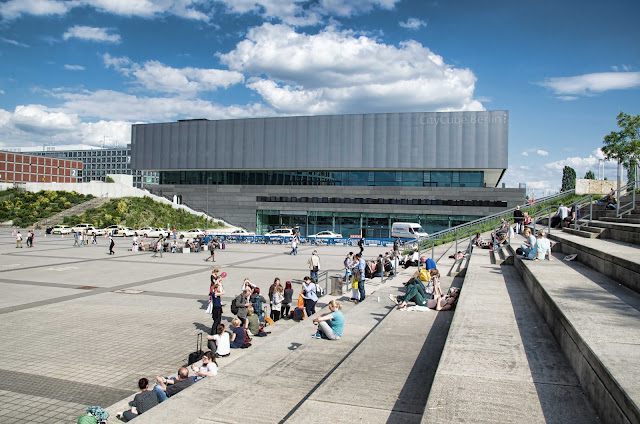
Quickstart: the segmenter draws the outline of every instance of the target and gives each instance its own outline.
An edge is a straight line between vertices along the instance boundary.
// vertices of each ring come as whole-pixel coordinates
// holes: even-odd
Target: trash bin
[[[342,283],[343,285],[342,276],[340,275],[334,275],[330,277],[331,283],[330,289],[330,294],[333,296],[340,296],[343,294]]]

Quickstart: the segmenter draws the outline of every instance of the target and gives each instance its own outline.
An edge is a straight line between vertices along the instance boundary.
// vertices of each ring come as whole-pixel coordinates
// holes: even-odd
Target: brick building
[[[81,182],[79,176],[83,166],[82,161],[41,157],[19,153],[5,152],[0,152],[0,182],[14,183],[41,182],[72,183]]]

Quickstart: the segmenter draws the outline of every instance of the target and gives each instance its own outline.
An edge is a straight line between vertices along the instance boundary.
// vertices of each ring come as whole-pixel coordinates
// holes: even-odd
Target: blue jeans
[[[156,384],[153,389],[157,397],[159,403],[161,403],[166,400],[168,399],[168,397],[165,391],[164,392],[159,384]]]
[[[365,281],[363,280],[358,282],[358,289],[360,297],[359,301],[362,302],[365,298]]]
[[[317,277],[318,273],[317,271],[310,270],[310,277],[314,279],[314,281],[317,281]]]

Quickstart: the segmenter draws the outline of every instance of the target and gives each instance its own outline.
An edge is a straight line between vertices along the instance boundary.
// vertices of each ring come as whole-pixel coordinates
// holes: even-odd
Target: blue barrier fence
[[[216,234],[205,236],[207,244],[214,237],[221,241],[233,243],[278,244],[290,244],[293,238],[289,236],[249,236]],[[359,238],[325,238],[303,237],[298,237],[300,245],[324,245],[347,246],[357,246]],[[385,246],[392,247],[395,240],[394,238],[366,238],[364,246]],[[405,239],[399,239],[402,245],[413,242],[413,240]]]

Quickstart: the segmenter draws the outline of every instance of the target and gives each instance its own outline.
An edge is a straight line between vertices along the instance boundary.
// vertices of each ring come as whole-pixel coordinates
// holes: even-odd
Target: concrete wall
[[[326,186],[254,186],[232,185],[156,185],[146,187],[153,192],[161,196],[181,195],[184,203],[195,209],[204,211],[208,209],[209,214],[251,231],[256,231],[256,210],[263,210],[391,213],[450,215],[467,215],[484,216],[500,212],[504,207],[411,205],[324,203],[257,202],[256,197],[261,196],[370,198],[409,199],[472,200],[483,200],[506,201],[508,209],[525,203],[525,189],[435,187],[431,188],[417,187]]]
[[[611,190],[617,188],[617,181],[615,180],[610,181],[608,180],[576,179],[576,184],[575,193],[580,195],[587,194],[597,194],[601,195],[608,194]]]

